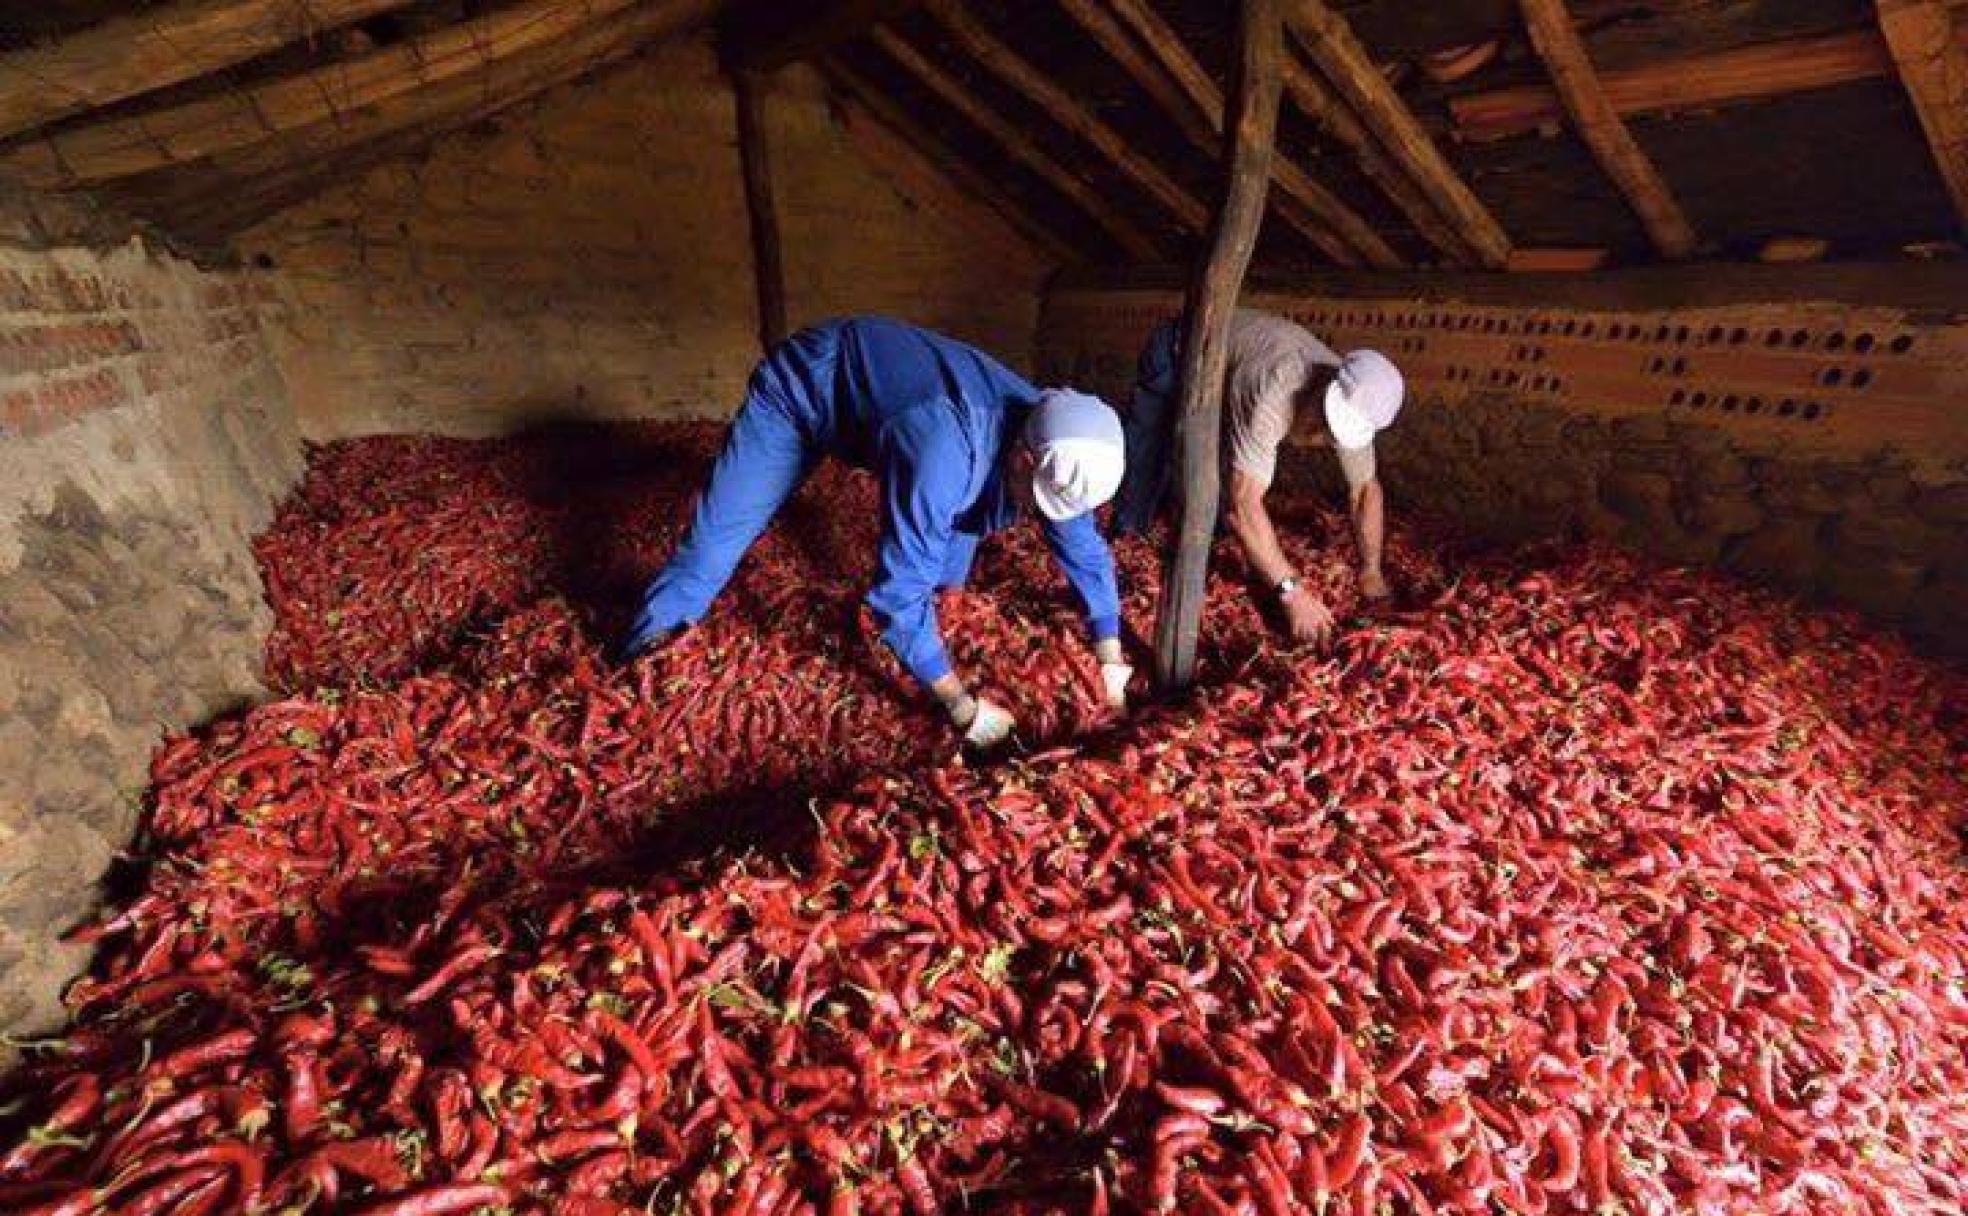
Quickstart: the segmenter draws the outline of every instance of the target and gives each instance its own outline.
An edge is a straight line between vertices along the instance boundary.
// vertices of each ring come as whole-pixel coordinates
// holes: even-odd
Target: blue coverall
[[[698,620],[731,577],[745,551],[825,454],[873,472],[880,483],[883,517],[875,581],[866,598],[887,643],[917,680],[933,683],[951,670],[934,611],[936,589],[963,585],[980,538],[1015,521],[1018,508],[1002,476],[1003,457],[1039,398],[1039,390],[983,353],[925,330],[878,317],[829,321],[795,334],[770,353],[754,374],[685,539],[644,593],[640,613],[622,649],[633,654],[663,632]],[[1095,641],[1119,636],[1119,605],[1113,559],[1091,513],[1067,521],[1042,523],[1050,549],[1080,597]]]

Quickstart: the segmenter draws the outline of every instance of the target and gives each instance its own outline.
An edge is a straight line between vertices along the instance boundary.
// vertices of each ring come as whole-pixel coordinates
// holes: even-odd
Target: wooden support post
[[[1544,63],[1579,136],[1640,219],[1660,255],[1677,261],[1693,254],[1697,241],[1694,229],[1651,160],[1642,151],[1608,100],[1581,38],[1561,0],[1519,0],[1532,44]]]
[[[1173,215],[1187,232],[1201,232],[1209,221],[1208,209],[1152,161],[1130,147],[1118,133],[1079,103],[1071,94],[1012,50],[967,12],[959,0],[924,0],[925,6],[963,51],[1012,89],[1099,153],[1114,169]]]
[[[1068,12],[1128,70],[1152,96],[1169,108],[1183,129],[1214,153],[1223,128],[1225,104],[1220,89],[1170,26],[1142,0],[1062,0]],[[1279,214],[1337,265],[1351,268],[1365,264],[1388,269],[1404,266],[1402,259],[1358,213],[1286,158],[1274,156],[1273,171],[1281,191]],[[1159,69],[1152,69],[1142,55],[1144,49]]]
[[[877,27],[872,36],[873,43],[927,89],[994,140],[1007,153],[1056,190],[1072,201],[1109,235],[1127,256],[1143,261],[1159,261],[1163,255],[1157,242],[1124,216],[1066,164],[1044,149],[1030,134],[991,110],[955,79],[890,30]]]
[[[872,158],[885,165],[899,159],[897,153],[907,156],[911,164],[894,166],[905,176],[915,176],[925,167],[955,186],[958,192],[992,210],[1018,237],[1056,264],[1076,264],[1083,260],[1085,251],[1046,227],[996,181],[978,171],[885,92],[869,82],[835,56],[819,61],[821,73],[842,93],[843,117],[852,135],[865,131],[870,123],[886,129],[892,139],[903,145],[869,150]]]
[[[1968,227],[1968,60],[1950,7],[1939,0],[1878,0],[1879,23],[1905,89],[1912,100],[1938,168],[1964,227]]]
[[[769,81],[757,73],[738,71],[733,77],[739,147],[748,212],[755,277],[760,348],[769,352],[787,337],[787,314],[783,265],[770,162],[770,144],[763,109]]]
[[[1320,0],[1291,0],[1292,30],[1307,52],[1392,157],[1422,189],[1487,267],[1500,268],[1506,264],[1512,242],[1501,226],[1458,175],[1352,33],[1346,21]]]
[[[0,56],[0,140],[41,127],[56,120],[198,78],[298,41],[408,5],[414,0],[253,0],[180,0],[109,19],[53,43]]]
[[[1216,525],[1220,491],[1219,460],[1222,388],[1226,377],[1228,330],[1263,218],[1281,93],[1281,66],[1285,51],[1280,0],[1242,0],[1234,103],[1225,131],[1225,186],[1206,257],[1195,274],[1186,303],[1178,426],[1182,503],[1175,543],[1167,561],[1156,629],[1155,673],[1164,689],[1184,689],[1193,683],[1209,556]]]

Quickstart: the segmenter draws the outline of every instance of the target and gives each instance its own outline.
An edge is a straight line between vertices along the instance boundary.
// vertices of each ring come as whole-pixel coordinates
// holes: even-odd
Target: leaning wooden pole
[[[1241,0],[1238,72],[1225,131],[1225,185],[1206,256],[1194,277],[1186,299],[1178,423],[1182,497],[1177,535],[1166,565],[1156,631],[1155,677],[1164,690],[1182,690],[1193,683],[1209,555],[1218,513],[1221,394],[1226,372],[1229,325],[1254,248],[1264,213],[1280,99],[1284,43],[1280,0]]]
[[[787,337],[787,316],[783,264],[770,161],[770,148],[763,110],[768,81],[756,73],[740,70],[733,74],[740,156],[749,220],[756,289],[759,340],[762,349],[769,352]]]

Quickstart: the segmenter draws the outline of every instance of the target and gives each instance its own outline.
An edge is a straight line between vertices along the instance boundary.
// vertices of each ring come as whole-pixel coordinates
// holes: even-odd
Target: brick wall
[[[1295,318],[1339,349],[1376,346],[1404,368],[1410,403],[1377,447],[1393,510],[1419,506],[1501,539],[1600,536],[1682,563],[1718,565],[1810,597],[1851,606],[1942,651],[1968,653],[1968,432],[1959,405],[1968,393],[1968,329],[1945,303],[1963,298],[1964,276],[1900,269],[1871,284],[1854,275],[1759,275],[1707,268],[1591,284],[1521,283],[1496,275],[1471,292],[1410,278],[1404,287],[1333,280],[1254,291],[1247,302]],[[1152,323],[1180,307],[1176,291],[1071,284],[1049,295],[1041,334],[1041,371],[1126,400],[1138,346]],[[1304,453],[1286,467],[1338,489],[1331,458]]]
[[[734,101],[706,39],[670,44],[596,78],[560,89],[475,131],[448,137],[420,157],[392,163],[262,224],[238,243],[267,261],[287,307],[275,341],[305,429],[316,437],[389,430],[485,434],[561,419],[724,415],[734,406],[758,353],[748,226],[736,149]],[[1000,223],[929,174],[899,175],[869,163],[829,112],[817,77],[798,68],[783,74],[767,106],[793,324],[857,310],[887,312],[941,327],[1028,365],[1042,264],[1007,232],[981,241],[977,233]]]
[[[148,249],[93,215],[51,214],[49,201],[0,196],[0,1031],[40,1030],[58,1018],[60,985],[81,966],[87,951],[62,945],[57,936],[93,905],[95,881],[129,838],[150,752],[163,730],[197,724],[257,692],[265,613],[248,543],[298,472],[299,445],[281,382],[260,333],[261,289],[237,276],[209,274]]]

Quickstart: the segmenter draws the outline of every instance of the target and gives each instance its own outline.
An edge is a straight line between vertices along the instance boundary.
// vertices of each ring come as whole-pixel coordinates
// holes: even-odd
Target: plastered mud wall
[[[304,428],[311,438],[408,431],[486,436],[556,420],[726,416],[737,404],[759,352],[749,227],[738,155],[735,100],[707,37],[676,42],[440,141],[422,155],[392,162],[263,223],[237,241],[244,255],[268,262],[286,308],[273,337]],[[794,326],[850,312],[884,312],[941,328],[1028,368],[1044,265],[999,219],[891,144],[877,151],[832,108],[817,75],[799,66],[777,73],[764,108],[784,254],[789,322]]]
[[[94,906],[99,878],[131,836],[152,750],[164,730],[197,724],[259,693],[258,670],[267,620],[248,543],[298,474],[301,451],[281,383],[261,334],[262,290],[241,277],[207,274],[133,240],[90,248],[69,240],[120,241],[78,216],[79,232],[30,211],[22,200],[0,198],[0,1032],[34,1033],[58,1021],[60,987],[85,963],[86,950],[61,944],[57,936]]]
[[[1681,563],[1718,565],[1814,599],[1851,606],[1941,652],[1968,654],[1968,330],[1950,302],[1968,301],[1968,285],[1938,271],[1891,275],[1712,273],[1701,279],[1679,272],[1583,285],[1566,281],[1520,283],[1499,277],[1469,289],[1323,279],[1309,289],[1266,283],[1244,302],[1293,317],[1341,351],[1363,345],[1384,350],[1405,370],[1410,404],[1379,446],[1392,509],[1416,504],[1500,538],[1603,536]],[[1047,299],[1041,329],[1041,373],[1127,400],[1138,344],[1155,321],[1179,309],[1180,295],[1167,287],[1062,283]],[[1334,483],[1329,460],[1297,459],[1290,467]]]

